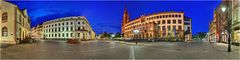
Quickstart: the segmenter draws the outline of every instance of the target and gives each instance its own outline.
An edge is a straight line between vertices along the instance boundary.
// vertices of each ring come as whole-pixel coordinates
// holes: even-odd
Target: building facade
[[[185,17],[184,12],[162,12],[145,16],[142,16],[138,18],[131,21],[129,20],[129,16],[126,8],[125,7],[124,12],[122,26],[122,33],[124,38],[127,39],[160,39],[177,40],[184,40],[182,41],[192,40],[192,34],[191,19],[187,17]],[[136,31],[138,32],[137,34],[135,33]]]
[[[229,35],[228,30],[230,24],[231,26],[230,28],[231,32],[231,38],[232,42],[236,43],[240,43],[240,38],[239,40],[240,34],[240,29],[239,31],[240,25],[240,20],[239,18],[240,14],[239,9],[240,11],[239,4],[240,4],[239,0],[223,0],[219,6],[214,10],[214,16],[213,20],[210,25],[210,29],[209,33],[210,37],[209,37],[211,41],[214,40],[216,40],[216,42],[222,42],[227,43],[227,42]],[[222,8],[225,7],[227,8],[226,11],[222,11]],[[230,21],[231,23],[228,22]]]
[[[35,39],[39,39],[37,40],[42,39],[43,39],[43,26],[42,25],[38,25],[38,26],[31,28],[31,37]]]
[[[0,43],[11,44],[15,44],[19,43],[23,40],[25,40],[28,36],[29,38],[30,28],[30,20],[27,13],[27,11],[25,8],[23,11],[21,10],[15,5],[8,2],[4,1],[1,0],[0,7],[0,14],[1,12],[0,17],[1,15],[0,22],[0,29],[1,33],[0,38]]]
[[[81,16],[78,16],[74,17],[66,17],[52,20],[45,22],[41,25],[43,25],[43,38],[46,39],[77,39],[82,40],[95,39],[95,33],[92,29],[88,21],[85,17]]]
[[[232,31],[233,29],[232,33],[233,39],[232,38],[233,42],[240,43],[240,1],[238,0],[233,0],[229,3],[232,3],[231,7],[232,13]]]

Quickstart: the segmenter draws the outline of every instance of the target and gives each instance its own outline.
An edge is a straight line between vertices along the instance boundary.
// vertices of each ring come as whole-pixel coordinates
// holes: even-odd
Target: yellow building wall
[[[1,32],[0,40],[1,38],[0,43],[9,44],[14,44],[18,43],[16,42],[17,38],[17,28],[21,28],[23,32],[24,31],[25,31],[25,35],[21,37],[24,38],[25,38],[30,31],[30,24],[28,22],[28,16],[25,17],[23,21],[25,25],[23,27],[20,23],[16,23],[17,21],[15,20],[18,20],[18,16],[20,15],[23,16],[22,12],[19,10],[18,7],[10,3],[1,1],[1,5],[2,7],[0,17],[3,17],[1,16],[3,12],[7,12],[8,14],[8,18],[7,22],[3,23],[0,21],[0,31],[2,32],[2,28],[5,27],[7,27],[8,31],[8,36],[6,37],[2,37],[2,33]],[[26,12],[23,12],[26,16],[27,15]],[[1,18],[0,20],[2,20]]]
[[[6,37],[2,37],[1,35],[1,39],[0,43],[15,44],[16,43],[15,40],[14,36],[15,38],[14,29],[15,31],[14,27],[14,23],[15,19],[14,20],[15,15],[15,11],[14,13],[15,7],[14,9],[15,6],[11,4],[10,4],[7,2],[2,2],[2,8],[1,12],[4,13],[2,12],[7,12],[8,14],[8,18],[7,22],[4,23],[0,22],[1,24],[1,31],[3,27],[7,27],[8,31],[8,36]],[[2,36],[2,33],[1,34]]]

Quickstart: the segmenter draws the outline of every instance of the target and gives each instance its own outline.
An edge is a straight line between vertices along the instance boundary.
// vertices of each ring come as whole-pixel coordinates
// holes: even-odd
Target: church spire
[[[124,25],[129,22],[129,16],[126,6],[124,7],[124,11],[122,23],[122,34],[124,31]]]
[[[125,24],[129,22],[129,15],[126,7],[125,5],[123,17],[123,22],[121,23]]]

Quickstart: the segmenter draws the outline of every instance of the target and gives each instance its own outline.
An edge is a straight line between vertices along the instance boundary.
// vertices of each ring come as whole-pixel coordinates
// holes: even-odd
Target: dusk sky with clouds
[[[208,32],[208,26],[210,22],[213,18],[213,13],[215,8],[219,5],[221,1],[156,1],[152,2],[142,1],[95,1],[8,1],[10,2],[17,5],[21,9],[27,9],[32,22],[31,25],[32,27],[37,25],[45,21],[46,21],[63,17],[76,16],[84,16],[87,18],[95,32],[98,34],[104,32],[104,31],[116,33],[117,32],[121,32],[121,25],[124,8],[124,6],[126,6],[130,15],[130,19],[132,20],[144,14],[146,15],[165,11],[184,11],[186,16],[192,18],[192,27],[193,33],[202,32]]]

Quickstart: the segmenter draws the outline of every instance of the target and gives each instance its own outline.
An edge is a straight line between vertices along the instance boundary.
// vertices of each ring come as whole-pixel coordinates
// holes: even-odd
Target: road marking
[[[135,60],[134,50],[134,46],[131,46],[130,51],[129,60]]]

